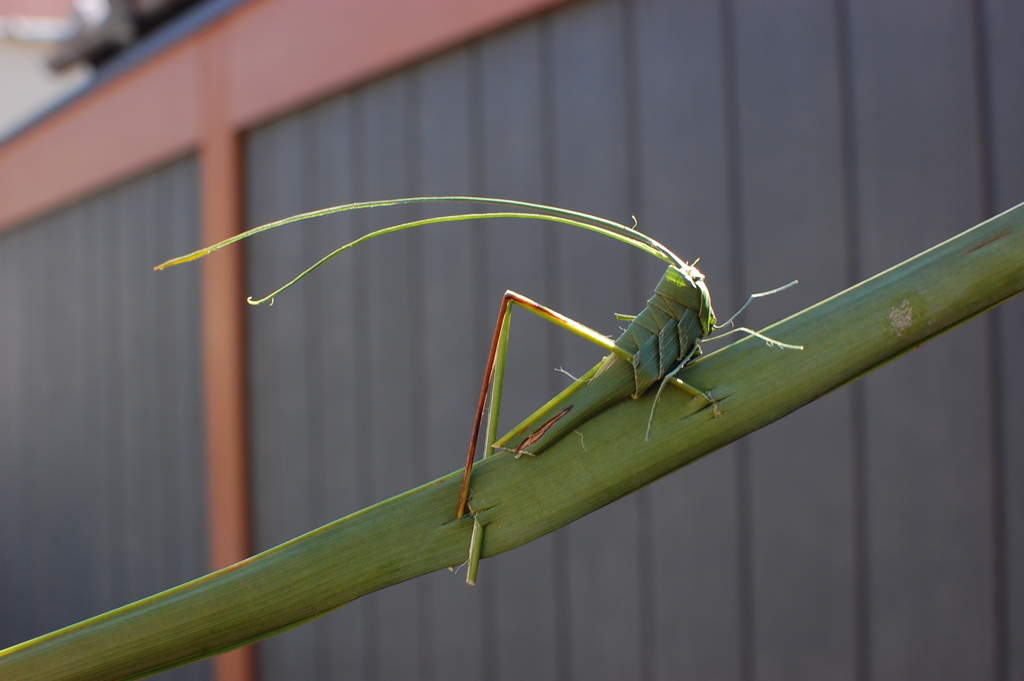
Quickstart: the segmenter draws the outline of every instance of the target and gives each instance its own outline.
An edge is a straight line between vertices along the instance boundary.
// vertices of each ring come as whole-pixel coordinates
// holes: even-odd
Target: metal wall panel
[[[1024,495],[1020,492],[1024,487],[1024,435],[1024,380],[1024,353],[1018,352],[1024,333],[1024,306],[1018,301],[989,314],[987,341],[990,347],[990,402],[993,406],[992,488],[994,493],[992,512],[996,551],[993,563],[993,575],[995,672],[1009,679],[1024,679],[1024,570]],[[1024,125],[1024,88],[1018,87],[1021,81],[1020,66],[1024,61],[1024,41],[1019,40],[1019,31],[1024,29],[1024,3],[1007,0],[985,3],[985,12],[980,18],[976,42],[987,47],[983,52],[987,88],[979,88],[978,94],[987,133],[981,139],[983,167],[989,174],[984,207],[991,212],[1005,210],[1020,202],[1024,180]]]
[[[486,195],[504,195],[540,202],[550,200],[550,142],[549,94],[542,85],[547,79],[542,46],[545,42],[544,29],[535,22],[483,41],[472,54],[472,82],[479,98],[473,116],[478,138],[475,153],[478,182],[471,188]],[[485,602],[479,628],[489,636],[483,641],[485,661],[477,677],[556,679],[568,664],[569,646],[566,532],[556,532],[488,562],[487,578],[478,582]],[[485,353],[498,313],[497,305],[507,288],[555,306],[557,272],[551,267],[557,226],[510,222],[494,222],[481,231],[482,243],[474,257],[476,299],[473,308],[474,371],[481,371],[486,361]],[[522,311],[514,313],[506,374],[510,376],[502,403],[501,428],[508,430],[532,412],[540,396],[556,394],[566,383],[553,370],[559,339],[558,329]],[[474,379],[478,391],[481,374]]]
[[[197,164],[192,157],[152,172],[0,236],[0,505],[0,648],[37,636],[198,577],[206,572],[206,512],[197,270],[154,274],[151,266],[198,245]],[[161,678],[206,679],[210,668],[203,663],[168,672]]]
[[[733,24],[738,120],[739,174],[734,200],[739,203],[741,251],[734,305],[746,290],[766,290],[798,278],[800,286],[756,305],[748,319],[756,328],[784,317],[856,282],[850,270],[844,206],[843,128],[838,24],[834,4],[738,2]],[[852,473],[853,390],[833,393],[742,442],[740,493],[749,499],[744,505],[744,570],[752,580],[744,595],[744,676],[760,679],[824,678],[857,679]]]
[[[990,403],[986,367],[990,345],[973,341],[985,328],[962,328],[865,381],[865,464],[867,500],[867,629],[871,632],[866,671],[875,678],[988,678],[994,673],[993,560],[996,550],[992,528]],[[970,4],[961,2],[905,3],[889,6],[852,3],[850,15],[854,94],[853,121],[857,134],[859,268],[863,276],[879,271],[955,234],[983,217],[977,111],[975,96]],[[961,391],[983,397],[961,401]]]
[[[248,223],[254,225],[297,212],[348,201],[425,194],[472,193],[547,202],[630,221],[702,267],[723,317],[754,292],[799,279],[800,287],[754,305],[748,322],[765,325],[879,271],[1024,199],[1020,36],[1024,10],[1009,0],[878,3],[722,0],[574,3],[260,128],[247,137]],[[532,544],[484,562],[476,590],[444,571],[364,598],[317,622],[260,644],[263,679],[579,679],[1023,678],[1024,553],[1021,405],[1019,344],[1024,309],[1018,301],[664,480]],[[661,269],[623,246],[556,227],[494,222],[389,236],[345,255],[249,318],[256,548],[262,549],[455,469],[462,455],[501,291],[512,288],[608,334],[617,332],[612,313],[640,309]],[[515,315],[502,423],[511,426],[568,382],[555,368],[579,374],[601,353],[537,319]],[[429,213],[419,207],[324,220],[259,237],[248,244],[250,291],[270,291],[330,248],[374,227]]]

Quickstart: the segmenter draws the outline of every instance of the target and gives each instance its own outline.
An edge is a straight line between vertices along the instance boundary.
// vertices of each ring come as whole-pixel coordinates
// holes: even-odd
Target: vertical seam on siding
[[[635,216],[641,213],[642,160],[639,101],[640,95],[639,82],[640,74],[638,50],[636,4],[634,0],[623,0],[621,30],[623,64],[623,99],[626,141],[626,187],[627,205]],[[652,527],[653,521],[651,491],[645,487],[637,493],[638,516],[637,521],[637,577],[639,630],[637,634],[639,643],[639,680],[648,681],[654,678],[657,647],[654,600],[654,565]],[[630,301],[644,300],[644,265],[643,254],[631,248],[628,253],[628,269]]]
[[[987,369],[988,376],[990,449],[989,462],[990,471],[992,564],[993,678],[1000,681],[1008,677],[1008,627],[1005,500],[1004,476],[1005,468],[1005,422],[1003,392],[1003,378],[1002,316],[1000,310],[993,310],[988,314],[986,327],[988,356]],[[971,35],[973,51],[974,91],[977,131],[979,188],[981,204],[981,221],[996,213],[994,150],[992,128],[992,111],[989,50],[990,42],[986,25],[985,0],[971,0]]]
[[[323,318],[316,312],[321,309],[324,296],[324,283],[319,279],[307,283],[305,291],[299,298],[298,304],[302,306],[303,342],[305,357],[303,362],[305,391],[307,395],[305,415],[308,464],[306,482],[310,499],[309,506],[313,527],[325,521],[328,493],[326,486],[324,395],[325,373],[318,367],[318,360],[323,357],[324,332]],[[299,120],[299,143],[301,151],[299,170],[301,177],[299,210],[317,209],[321,194],[319,180],[319,141],[318,110],[303,114]],[[312,666],[316,678],[328,678],[330,673],[330,651],[329,628],[323,624],[313,626],[308,634],[312,641]],[[303,231],[303,259],[318,256],[319,239],[316,234]]]
[[[372,392],[374,388],[370,371],[372,345],[367,343],[364,334],[355,334],[355,347],[352,355],[356,411],[357,473],[360,493],[359,506],[364,508],[372,504],[372,460],[373,456],[372,407]],[[365,168],[367,164],[365,144],[365,90],[353,94],[351,137],[353,177],[352,196],[358,201],[366,198]],[[369,598],[363,604],[363,623],[362,660],[365,677],[369,681],[380,679],[380,666],[378,656],[379,623],[377,599]],[[365,258],[354,258],[352,275],[353,283],[353,329],[360,329],[369,326],[372,310],[368,302],[368,272]],[[356,210],[352,218],[353,232],[363,234],[366,226],[365,216]]]
[[[420,342],[420,334],[408,333],[407,338],[407,350],[410,356],[410,382],[411,392],[410,417],[414,439],[418,436],[422,446],[412,448],[412,468],[416,485],[429,480],[429,456],[431,448],[431,438],[425,403],[428,387],[426,369],[428,358],[425,343]],[[405,163],[408,173],[405,194],[411,196],[422,195],[424,170],[422,149],[420,92],[422,85],[420,74],[423,66],[407,71],[404,77],[406,146],[405,151]],[[428,680],[435,678],[433,627],[433,583],[429,580],[418,580],[415,588],[416,600],[417,664],[420,679]],[[424,233],[414,229],[410,234],[407,268],[410,320],[409,329],[425,329],[426,303],[424,261]],[[411,211],[419,218],[423,212],[415,206]]]
[[[555,86],[552,14],[547,14],[539,20],[538,26],[540,125],[540,134],[542,147],[541,172],[543,187],[542,202],[554,205],[558,199],[558,190],[556,166]],[[552,569],[555,598],[554,611],[554,626],[555,672],[556,678],[566,681],[572,679],[572,644],[569,561],[569,533],[564,531],[556,534],[552,542]],[[552,307],[558,310],[561,301],[558,277],[559,241],[553,226],[546,224],[543,228],[544,294]],[[561,341],[554,325],[547,325],[545,336],[546,356],[550,366],[560,366],[562,358]],[[557,381],[553,372],[548,379],[548,393],[558,392]]]
[[[853,630],[854,678],[860,681],[867,681],[870,677],[871,650],[870,627],[870,597],[868,491],[866,436],[866,395],[864,385],[859,382],[850,387],[851,453],[851,478],[853,514],[854,622]],[[853,285],[860,279],[862,269],[858,202],[858,187],[854,97],[852,41],[848,2],[844,0],[834,0],[836,57],[838,78],[837,89],[840,131],[840,158],[842,178],[842,198],[846,253],[847,285]]]
[[[467,65],[466,78],[470,187],[472,195],[483,196],[487,195],[486,179],[483,69],[480,40],[467,47]],[[470,275],[473,288],[471,317],[474,349],[473,366],[483,370],[487,358],[489,315],[487,295],[489,290],[489,232],[486,225],[474,222],[471,237],[472,262]],[[498,583],[500,575],[492,572],[491,577],[480,584],[480,678],[496,681],[500,673],[498,647],[501,643],[498,629],[497,614],[499,606]]]
[[[724,143],[726,174],[726,208],[733,305],[738,308],[746,288],[745,261],[743,250],[743,194],[741,164],[738,88],[738,64],[736,40],[735,11],[732,0],[722,0],[719,8],[724,128]],[[753,578],[753,523],[752,514],[750,445],[748,439],[744,438],[736,442],[735,455],[736,468],[735,473],[736,513],[738,652],[738,673],[741,681],[751,681],[754,677],[754,658],[755,644]]]

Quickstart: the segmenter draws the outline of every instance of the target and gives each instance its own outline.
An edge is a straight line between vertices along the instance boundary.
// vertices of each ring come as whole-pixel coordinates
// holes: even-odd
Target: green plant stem
[[[504,552],[544,535],[638,489],[914,349],[1024,289],[1024,204],[765,330],[770,337],[806,347],[803,352],[781,352],[754,338],[743,339],[691,364],[679,375],[688,383],[713,392],[721,417],[703,401],[674,390],[664,391],[649,441],[643,438],[653,397],[624,401],[583,425],[587,449],[574,437],[565,437],[536,459],[499,453],[479,463],[473,473],[472,513],[486,529],[485,557]],[[454,520],[461,473],[457,472],[327,525],[238,564],[176,588],[0,652],[0,678],[13,681],[24,679],[134,679],[235,648],[299,625],[369,593],[466,560],[474,516]]]

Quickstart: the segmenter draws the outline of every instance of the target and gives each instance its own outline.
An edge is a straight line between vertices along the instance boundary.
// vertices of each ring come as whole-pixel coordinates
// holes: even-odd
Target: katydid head
[[[709,336],[715,328],[716,318],[711,303],[710,293],[705,283],[705,275],[692,265],[684,262],[680,265],[671,265],[662,280],[667,285],[680,288],[677,294],[681,300],[686,300],[685,305],[698,312],[704,337]],[[661,283],[657,290],[663,293]]]

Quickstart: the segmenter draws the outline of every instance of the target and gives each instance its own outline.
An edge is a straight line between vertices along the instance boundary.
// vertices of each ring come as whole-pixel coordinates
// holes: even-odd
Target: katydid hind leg
[[[511,311],[509,293],[507,292],[502,301],[486,367],[480,395],[478,402],[462,485],[457,513],[457,518],[462,518],[467,510],[471,476],[477,445],[479,433],[487,400],[487,391],[493,379],[497,378],[492,396],[486,439],[496,427],[500,405],[500,390],[503,379],[510,317]]]
[[[468,510],[472,515],[472,510],[469,506],[470,484],[480,428],[486,407],[488,411],[485,438],[484,459],[492,452],[497,433],[510,329],[512,304],[518,305],[549,321],[632,361],[632,356],[615,346],[613,341],[600,333],[530,299],[512,291],[506,291],[501,304],[480,393],[460,495],[457,518],[462,518]],[[474,584],[482,551],[484,528],[474,513],[474,525],[468,563],[467,583]],[[539,427],[536,431],[543,431],[571,409],[571,406]],[[491,394],[488,406],[487,394],[489,386]],[[516,456],[526,453],[517,448]]]
[[[492,342],[492,356],[489,360],[482,392],[486,392],[488,383],[492,384],[488,409],[483,458],[487,458],[493,452],[491,448],[496,437],[499,418],[511,317],[511,307],[504,298],[496,329],[496,342]],[[467,575],[466,584],[475,587],[482,551],[484,528],[475,514],[469,550]],[[475,437],[478,431],[483,403],[478,408],[474,438],[470,448],[470,458],[465,472],[460,504],[460,514],[467,504],[470,491],[469,484],[476,444]]]
[[[506,291],[503,297],[484,376],[463,481],[457,518],[461,518],[466,512],[469,493],[469,487],[479,431],[486,405],[488,388],[492,383],[490,414],[488,418],[488,436],[487,450],[491,449],[496,436],[503,379],[507,351],[512,304],[517,305],[610,351],[632,362],[632,355],[616,346],[614,342],[606,336],[555,311],[513,291]]]

